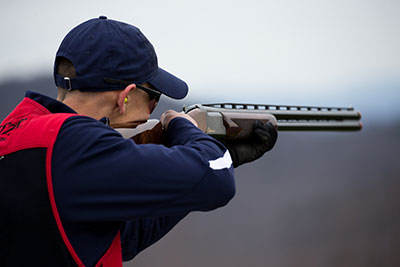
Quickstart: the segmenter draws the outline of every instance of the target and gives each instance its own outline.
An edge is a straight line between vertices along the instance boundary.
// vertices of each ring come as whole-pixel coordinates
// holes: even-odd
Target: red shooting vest
[[[0,223],[0,240],[7,244],[0,244],[0,265],[25,266],[76,266],[83,267],[84,265],[71,244],[64,230],[57,208],[53,191],[51,163],[53,147],[61,127],[66,119],[77,114],[52,113],[43,106],[29,98],[25,98],[15,109],[0,125],[0,212],[3,216]],[[95,267],[122,267],[122,259],[120,237],[119,231],[110,247],[97,263]],[[30,162],[38,162],[41,164],[34,164]],[[37,155],[41,155],[38,160]]]

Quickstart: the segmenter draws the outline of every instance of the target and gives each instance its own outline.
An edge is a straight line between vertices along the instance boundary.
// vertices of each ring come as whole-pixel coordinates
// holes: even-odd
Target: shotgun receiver
[[[301,106],[269,105],[259,104],[218,103],[214,104],[196,104],[183,108],[183,112],[188,114],[196,120],[200,129],[204,132],[218,139],[240,139],[248,137],[252,133],[254,122],[258,120],[265,122],[270,122],[280,131],[357,131],[362,129],[361,117],[361,113],[355,110],[351,107],[347,108],[327,107]],[[124,137],[132,138],[137,143],[162,143],[162,129],[161,124],[153,120],[146,124],[138,126],[133,132],[131,130],[118,129]]]

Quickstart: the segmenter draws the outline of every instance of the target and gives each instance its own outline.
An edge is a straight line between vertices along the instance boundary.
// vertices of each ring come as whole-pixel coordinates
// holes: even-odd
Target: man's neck
[[[67,98],[62,102],[65,104],[70,107],[74,110],[79,114],[94,118],[94,119],[98,120],[102,118],[103,117],[108,117],[112,114],[113,110],[111,103],[108,103],[104,101],[100,101],[96,98],[92,99],[81,99]]]

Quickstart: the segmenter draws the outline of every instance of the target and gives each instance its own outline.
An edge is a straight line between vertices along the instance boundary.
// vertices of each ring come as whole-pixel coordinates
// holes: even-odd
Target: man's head
[[[173,75],[158,67],[157,56],[151,44],[138,28],[128,24],[108,19],[102,15],[98,18],[89,20],[77,26],[66,35],[57,52],[54,68],[54,80],[59,89],[58,100],[64,100],[67,95],[77,92],[108,92],[116,91],[120,93],[130,88],[126,95],[130,95],[130,91],[140,91],[151,97],[151,89],[176,99],[181,99],[186,96],[188,89],[186,83]],[[142,89],[138,86],[146,86],[150,90]]]

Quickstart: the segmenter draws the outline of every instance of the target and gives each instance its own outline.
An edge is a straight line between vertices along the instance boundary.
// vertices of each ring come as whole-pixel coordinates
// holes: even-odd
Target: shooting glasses
[[[160,97],[162,93],[154,89],[149,88],[138,84],[135,84],[137,88],[138,88],[144,91],[149,95],[149,99],[150,101],[154,99],[157,102],[159,102]],[[121,80],[108,78],[104,78],[104,81],[111,84],[116,84],[127,85],[134,84],[134,82],[132,82]]]

